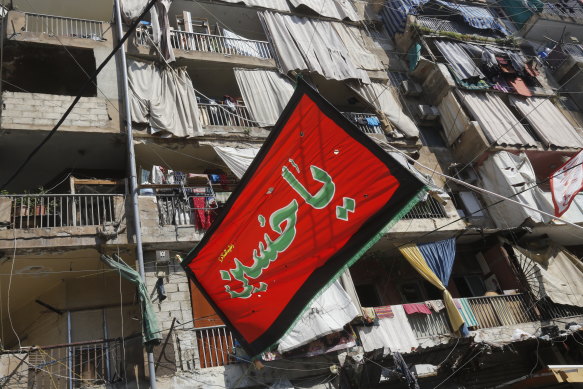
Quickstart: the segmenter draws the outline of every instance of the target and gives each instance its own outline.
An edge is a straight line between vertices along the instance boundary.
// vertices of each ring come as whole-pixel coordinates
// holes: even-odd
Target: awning
[[[275,124],[283,111],[294,91],[294,86],[292,82],[277,72],[273,71],[256,69],[252,70],[246,69],[234,69],[234,73],[241,93],[246,106],[252,114],[254,120],[261,126],[270,126]]]
[[[278,347],[278,351],[282,353],[286,352],[306,344],[316,339],[332,333],[342,331],[345,325],[350,322],[359,315],[359,312],[351,300],[338,281],[335,281],[317,298],[311,303],[309,308],[297,321],[292,330],[280,340]]]
[[[319,15],[340,20],[349,19],[353,21],[357,21],[362,19],[358,15],[351,1],[347,0],[290,0],[291,7],[286,0],[219,0],[217,1],[229,3],[240,3],[254,7],[259,7],[286,12],[292,12],[293,8],[302,7],[306,7]]]
[[[214,150],[236,176],[237,176],[240,180],[248,168],[259,151],[259,147],[232,147],[215,144],[211,144]]]
[[[537,97],[530,97],[522,98],[514,96],[509,96],[510,103],[515,106],[526,119],[539,137],[545,145],[550,146],[577,148],[583,147],[583,138],[550,99]]]
[[[515,155],[505,151],[501,151],[491,155],[478,170],[484,189],[509,197],[514,196],[513,199],[522,203],[549,213],[553,213],[553,206],[545,197],[544,193],[536,184],[536,177],[532,166],[525,153]],[[500,201],[498,198],[482,194],[485,203],[489,206],[488,210],[497,227],[502,228],[516,227],[522,225],[525,220],[530,218],[535,222],[549,222],[549,218],[539,213],[510,202],[504,201],[494,205]]]

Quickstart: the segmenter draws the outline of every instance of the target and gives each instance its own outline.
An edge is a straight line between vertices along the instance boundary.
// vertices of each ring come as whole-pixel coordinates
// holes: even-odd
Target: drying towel
[[[403,307],[406,313],[409,315],[417,313],[424,314],[430,314],[432,313],[430,309],[424,304],[420,303],[416,303],[412,304],[403,304]]]
[[[391,306],[382,306],[380,307],[375,307],[374,310],[378,318],[393,318],[394,316]]]
[[[458,302],[459,302],[461,308],[458,308],[463,319],[467,326],[468,327],[474,327],[479,326],[479,324],[473,312],[473,311],[468,302],[466,298],[461,298],[456,300],[456,307]]]
[[[445,305],[443,301],[441,300],[430,300],[425,303],[429,308],[436,312],[438,312],[444,309],[445,309]]]

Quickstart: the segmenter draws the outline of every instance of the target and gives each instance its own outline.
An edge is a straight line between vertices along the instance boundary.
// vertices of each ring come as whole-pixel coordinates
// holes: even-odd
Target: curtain
[[[444,285],[447,288],[452,270],[456,252],[456,245],[454,237],[449,239],[430,243],[417,245],[419,250],[421,253],[427,264]]]
[[[361,20],[356,11],[351,1],[347,0],[289,0],[293,7],[305,6],[320,15],[323,16],[341,20],[348,19],[355,21]]]
[[[554,104],[548,98],[532,97],[521,98],[514,96],[509,96],[510,103],[515,106],[530,124],[538,136],[546,146],[571,147],[583,148],[583,138]]]
[[[237,148],[225,146],[213,145],[214,150],[236,176],[237,176],[240,180],[248,168],[259,151],[259,148],[255,147]]]
[[[398,101],[392,93],[391,87],[381,83],[373,82],[369,84],[351,84],[350,87],[376,110],[381,114],[387,117],[390,122],[401,132],[407,137],[419,137],[419,131],[414,122],[403,111]]]
[[[140,302],[142,309],[142,318],[144,334],[144,343],[147,345],[155,345],[161,342],[162,336],[159,330],[156,314],[150,300],[148,291],[144,282],[138,272],[129,266],[118,256],[114,254],[114,259],[106,255],[101,255],[101,260],[110,267],[119,271],[122,277],[136,285]]]
[[[457,90],[462,102],[478,122],[481,128],[489,142],[494,142],[499,145],[508,145],[531,146],[535,147],[537,144],[535,140],[527,131],[502,100],[500,97],[493,93],[483,92],[469,92]]]
[[[198,115],[198,106],[192,82],[188,74],[184,68],[174,69],[167,67],[157,67],[152,64],[134,61],[129,61],[128,78],[131,94],[130,102],[132,121],[138,123],[146,123],[150,125],[153,132],[169,133],[179,137],[187,137],[203,134]]]
[[[454,331],[459,331],[465,324],[458,310],[450,293],[437,275],[432,270],[424,258],[418,247],[414,244],[409,244],[399,248],[401,253],[422,277],[442,291],[444,301],[450,322]]]
[[[261,126],[270,126],[274,125],[294,92],[294,86],[287,78],[274,71],[260,70],[234,69],[235,77],[247,109],[248,108],[254,119]]]

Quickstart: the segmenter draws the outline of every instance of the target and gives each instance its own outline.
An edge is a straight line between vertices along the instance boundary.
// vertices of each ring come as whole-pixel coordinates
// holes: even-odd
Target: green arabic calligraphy
[[[314,196],[302,185],[288,168],[284,166],[282,169],[282,176],[295,191],[311,206],[316,209],[321,209],[327,206],[333,199],[335,191],[335,185],[330,175],[325,171],[314,165],[311,165],[310,168],[312,176],[315,180],[324,184]]]
[[[287,249],[293,241],[296,235],[296,226],[297,220],[298,202],[294,199],[286,206],[274,212],[270,217],[269,224],[272,229],[280,235],[277,239],[272,240],[266,232],[264,235],[265,243],[259,242],[259,249],[253,249],[253,264],[250,266],[243,265],[239,259],[234,258],[235,268],[230,270],[230,274],[242,284],[242,290],[238,291],[232,291],[229,285],[224,286],[226,290],[232,298],[249,298],[254,292],[262,292],[267,290],[267,284],[262,282],[257,286],[251,285],[249,279],[255,279],[259,277],[265,269],[269,267],[270,263],[276,260],[279,254]],[[226,271],[222,271],[221,275],[224,280],[227,275]]]

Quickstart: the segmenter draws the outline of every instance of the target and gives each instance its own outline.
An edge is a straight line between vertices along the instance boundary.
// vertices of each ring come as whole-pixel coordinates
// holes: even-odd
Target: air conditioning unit
[[[439,111],[436,106],[428,105],[418,105],[419,117],[421,120],[430,121],[438,119],[440,115]]]
[[[170,251],[168,250],[157,250],[156,253],[156,263],[159,264],[165,264],[170,262]]]
[[[403,80],[400,85],[401,92],[403,95],[412,97],[416,97],[421,95],[423,91],[420,85],[417,83],[413,81],[409,80]]]

